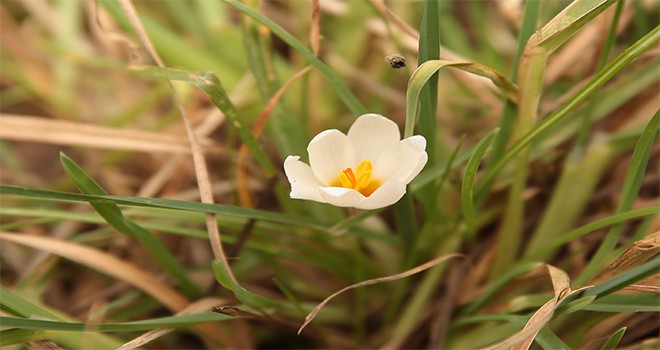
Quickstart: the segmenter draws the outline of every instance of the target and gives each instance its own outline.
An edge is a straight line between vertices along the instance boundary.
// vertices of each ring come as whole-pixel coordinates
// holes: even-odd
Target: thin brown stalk
[[[261,135],[268,119],[273,110],[285,92],[292,83],[310,71],[311,66],[307,66],[294,75],[278,89],[274,95],[270,98],[260,115],[252,129],[252,134],[256,139]],[[245,144],[242,144],[239,151],[237,159],[237,184],[240,203],[244,207],[253,207],[254,204],[249,189],[249,180],[245,163],[249,154],[249,150]]]
[[[460,254],[449,254],[434,259],[418,266],[401,273],[389,276],[371,279],[348,286],[332,294],[324,300],[318,305],[306,316],[305,321],[298,331],[299,335],[303,330],[317,315],[326,304],[337,296],[345,292],[346,291],[361,287],[380,283],[393,281],[405,278],[431,268],[449,259],[464,256]]]
[[[214,204],[209,176],[204,156],[191,121],[178,93],[170,81],[168,81],[173,97],[181,115],[188,137],[191,149],[201,199],[203,203]],[[126,14],[132,26],[136,31],[140,40],[152,59],[156,62],[159,67],[164,68],[165,65],[155,49],[141,23],[137,15],[135,8],[130,0],[119,0],[120,5]],[[235,284],[239,283],[231,270],[221,244],[220,233],[214,214],[206,213],[205,218],[210,242],[215,258],[222,263],[225,267],[229,277]]]
[[[312,7],[312,11],[310,29],[310,45],[312,46],[312,50],[315,56],[318,56],[320,48],[320,0],[313,0]]]
[[[174,330],[173,328],[169,328],[165,329],[156,329],[143,334],[124,344],[116,350],[131,350],[142,346],[154,340],[166,335]],[[188,306],[175,314],[178,316],[192,314],[206,311],[220,304],[226,303],[226,300],[215,298],[204,298],[188,305]]]

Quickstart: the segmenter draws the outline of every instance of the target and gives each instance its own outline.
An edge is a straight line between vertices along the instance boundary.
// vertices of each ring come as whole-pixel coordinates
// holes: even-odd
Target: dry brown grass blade
[[[11,242],[43,251],[65,258],[125,282],[141,290],[160,302],[170,310],[176,312],[185,309],[190,303],[187,298],[153,276],[141,270],[135,266],[101,251],[74,243],[52,238],[5,232],[0,232],[0,241]],[[222,344],[233,345],[233,339],[224,334],[215,324],[205,324],[194,327],[207,340],[210,346],[218,346]]]
[[[550,321],[556,308],[565,298],[571,294],[570,285],[570,278],[564,271],[550,265],[543,265],[545,266],[553,284],[554,298],[547,302],[536,311],[521,331],[498,343],[490,346],[484,349],[512,349],[519,350],[528,349],[539,331]]]
[[[419,40],[419,32],[411,26],[397,16],[388,8],[383,0],[371,0],[371,2],[374,7],[382,16],[386,18],[391,22],[416,40]]]
[[[180,97],[170,80],[167,80],[183,121],[188,137],[194,162],[194,166],[200,193],[200,197],[203,203],[210,204],[214,203],[210,181],[204,155],[196,135],[191,121],[184,107]],[[130,0],[119,0],[120,5],[127,16],[129,21],[139,37],[141,42],[149,54],[158,65],[160,67],[164,69],[165,65],[156,51],[138,17],[135,8]],[[234,283],[239,284],[229,265],[221,243],[219,228],[215,219],[215,215],[206,212],[205,219],[211,245],[215,258],[224,265],[229,277]]]
[[[634,267],[641,265],[658,254],[660,251],[660,231],[649,234],[641,240],[635,242],[628,248],[612,263],[588,284],[596,284],[610,279]]]
[[[465,257],[461,254],[449,254],[434,259],[416,267],[401,273],[389,276],[372,279],[357,283],[344,288],[332,294],[324,300],[318,305],[306,316],[305,321],[298,331],[299,335],[305,327],[310,323],[327,303],[340,294],[346,291],[365,286],[380,283],[393,281],[408,277],[433,267],[449,259],[459,257]]]
[[[169,309],[176,312],[186,307],[190,303],[186,298],[150,274],[146,273],[135,266],[101,251],[74,243],[51,238],[6,232],[0,232],[0,240],[26,246],[60,256],[106,274],[136,287],[160,302]]]
[[[113,128],[61,120],[50,119],[34,116],[7,114],[0,114],[0,122],[2,126],[0,130],[0,137],[9,140],[26,141],[73,146],[83,146],[93,148],[147,152],[156,152],[186,154],[190,153],[187,140],[182,136],[136,130]],[[206,152],[221,153],[221,149],[216,146],[211,146],[211,140],[205,140]]]
[[[257,139],[261,134],[266,124],[268,118],[288,87],[295,81],[310,71],[311,66],[307,66],[293,76],[279,88],[273,96],[269,100],[262,111],[252,129],[252,135]],[[242,144],[237,159],[237,184],[240,202],[242,207],[253,207],[253,201],[250,194],[249,187],[249,180],[245,163],[249,154],[249,150],[245,144]]]
[[[320,0],[312,0],[312,10],[310,28],[310,43],[313,52],[315,56],[319,56],[318,55],[320,48]]]
[[[124,344],[116,350],[131,350],[144,345],[169,333],[175,329],[155,329],[144,334]],[[228,301],[218,298],[204,298],[189,305],[184,309],[175,314],[178,316],[197,313],[207,311],[220,304],[226,303]]]

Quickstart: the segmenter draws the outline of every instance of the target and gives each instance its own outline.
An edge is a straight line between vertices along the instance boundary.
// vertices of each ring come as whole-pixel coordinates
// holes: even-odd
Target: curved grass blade
[[[160,241],[159,239],[150,232],[139,225],[126,219],[117,205],[105,203],[90,203],[92,206],[104,219],[109,224],[118,231],[137,239],[140,243],[156,260],[163,268],[179,280],[184,291],[191,296],[199,296],[202,294],[201,289],[193,283],[188,274],[175,258]],[[60,152],[60,161],[65,171],[74,184],[83,194],[106,195],[108,194],[74,162],[64,154]]]
[[[340,294],[346,291],[365,286],[386,282],[394,281],[411,276],[433,267],[452,258],[463,257],[461,254],[447,254],[410,269],[401,273],[389,276],[371,279],[354,284],[344,288],[332,294],[315,307],[306,317],[304,322],[298,330],[299,335],[302,331],[316,316],[327,303]]]
[[[276,172],[275,168],[261,147],[253,136],[248,126],[244,124],[235,107],[223,87],[221,82],[213,72],[208,71],[204,72],[183,70],[170,68],[162,68],[154,66],[144,66],[140,67],[132,67],[132,71],[139,74],[152,77],[165,78],[171,80],[183,81],[197,87],[206,93],[210,97],[212,101],[225,115],[235,129],[242,142],[246,145],[261,168],[265,171],[267,175],[272,175]]]
[[[512,101],[517,101],[518,90],[516,86],[503,75],[489,67],[477,63],[469,62],[454,62],[443,60],[431,60],[425,62],[418,67],[409,79],[406,97],[406,119],[404,137],[409,137],[413,135],[415,125],[419,114],[420,102],[420,97],[424,87],[431,78],[441,69],[445,67],[451,67],[463,70],[489,79],[502,90],[503,94]]]
[[[473,196],[474,183],[479,166],[486,152],[489,148],[499,131],[499,128],[495,128],[490,132],[475,146],[474,150],[467,163],[463,179],[461,190],[461,204],[463,216],[467,227],[465,231],[469,238],[476,230],[476,215]]]
[[[226,269],[225,265],[216,260],[212,261],[212,267],[217,281],[224,287],[232,291],[237,299],[249,306],[261,309],[265,309],[280,308],[286,305],[282,302],[261,296],[248,291],[231,279]]]
[[[265,26],[272,32],[298,52],[325,77],[328,82],[333,88],[337,94],[351,111],[356,116],[366,113],[366,109],[332,70],[324,63],[309,49],[299,40],[289,33],[283,28],[274,22],[237,0],[223,0],[224,2],[256,20]]]

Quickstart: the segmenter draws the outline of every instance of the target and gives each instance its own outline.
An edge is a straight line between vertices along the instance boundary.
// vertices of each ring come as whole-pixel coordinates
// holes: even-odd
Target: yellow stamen
[[[352,168],[347,168],[338,173],[339,181],[332,182],[334,183],[332,184],[346,188],[354,189],[366,196],[371,195],[383,183],[380,181],[372,178],[372,172],[373,166],[371,162],[364,159],[356,168],[354,172]]]

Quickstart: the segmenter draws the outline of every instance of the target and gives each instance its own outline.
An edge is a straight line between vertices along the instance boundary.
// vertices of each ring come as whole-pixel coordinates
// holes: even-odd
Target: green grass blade
[[[475,209],[473,196],[474,184],[479,166],[486,152],[499,132],[499,128],[496,128],[490,132],[475,146],[474,150],[467,163],[463,179],[461,190],[461,206],[464,219],[467,227],[466,229],[466,233],[469,237],[475,232],[477,219],[476,218],[477,214]]]
[[[616,224],[639,217],[650,216],[660,213],[660,205],[651,207],[627,211],[603,218],[566,233],[557,238],[548,242],[544,245],[533,251],[528,251],[522,261],[523,263],[532,261],[547,254],[563,245],[568,243],[584,235],[604,227]]]
[[[617,0],[575,0],[556,16],[539,31],[537,33],[537,45],[552,51],[556,50],[575,34],[580,29],[592,20],[596,16],[613,4]]]
[[[648,165],[651,149],[656,140],[657,133],[660,126],[660,112],[657,112],[648,124],[639,139],[634,151],[628,167],[617,209],[617,213],[630,210],[639,192],[644,174]],[[585,283],[589,279],[596,275],[606,261],[623,229],[623,225],[614,225],[608,232],[606,236],[596,252],[576,281],[579,284]]]
[[[420,134],[426,138],[430,165],[434,164],[437,160],[435,156],[436,150],[437,121],[436,121],[438,86],[438,73],[437,71],[429,77],[429,84],[426,84],[421,88],[419,101],[420,115],[419,126]],[[426,0],[423,4],[423,11],[420,29],[418,60],[418,65],[421,65],[428,61],[440,59],[440,43],[439,22],[440,12],[439,1],[435,0]]]
[[[445,164],[443,173],[436,181],[437,189],[441,191],[448,178],[450,172],[454,167],[457,159],[460,152],[461,147],[465,140],[465,134],[463,134],[457,143],[454,150],[448,159]]]
[[[177,260],[153,234],[147,230],[124,217],[117,205],[113,204],[90,203],[94,208],[104,219],[107,223],[120,232],[137,239],[140,243],[159,263],[164,269],[170,273],[180,281],[182,289],[190,296],[200,296],[202,293],[200,288],[195,285],[189,277],[185,269],[181,266]],[[73,161],[61,152],[60,157],[61,163],[65,171],[71,180],[82,193],[98,195],[107,195],[107,193]]]
[[[420,115],[421,95],[424,88],[434,75],[441,69],[445,67],[450,67],[458,69],[490,79],[497,86],[502,90],[503,94],[513,101],[517,100],[518,89],[513,83],[502,74],[491,68],[477,63],[469,62],[456,62],[441,60],[433,60],[425,62],[418,67],[409,79],[406,97],[406,117],[404,137],[408,137],[413,135],[415,126],[419,115]]]
[[[522,26],[519,34],[517,50],[515,58],[512,67],[511,81],[515,83],[517,81],[519,64],[529,37],[536,31],[539,8],[540,1],[526,1]],[[495,162],[499,160],[503,154],[511,136],[515,119],[516,111],[515,105],[509,100],[506,100],[500,119],[500,131],[494,143],[491,157],[491,161]],[[486,198],[483,196],[477,200],[481,202]],[[484,188],[489,188],[491,184],[484,184]]]
[[[461,311],[460,315],[471,315],[484,305],[499,291],[508,283],[519,275],[542,265],[539,263],[526,263],[517,266],[510,269],[504,274],[493,282],[478,298]]]
[[[58,319],[58,317],[44,308],[37,305],[8,290],[0,285],[0,308],[3,312],[23,317],[34,317],[32,316],[54,319]]]
[[[615,59],[608,64],[605,68],[591,79],[574,95],[566,102],[552,113],[546,117],[536,126],[515,143],[503,156],[500,160],[493,165],[488,171],[482,183],[487,184],[494,179],[501,169],[527,146],[553,126],[566,117],[581,103],[594,93],[598,89],[608,81],[622,69],[631,61],[643,53],[660,39],[660,26],[658,26],[623,52]],[[477,196],[480,196],[481,192],[485,190],[485,186],[480,186],[478,190]]]
[[[162,78],[173,80],[183,81],[197,87],[206,93],[210,97],[212,101],[225,115],[240,137],[242,142],[246,145],[261,168],[265,171],[267,175],[273,175],[276,171],[263,149],[252,135],[250,128],[246,125],[223,87],[221,82],[215,74],[209,71],[205,72],[191,71],[169,68],[163,68],[152,66],[147,67],[141,67],[132,69],[133,72],[146,76]]]
[[[612,50],[617,34],[617,29],[619,26],[619,20],[625,1],[618,1],[615,10],[610,26],[605,44],[600,54],[595,71],[597,72],[603,69],[607,62]],[[575,147],[578,153],[581,148],[586,146],[589,134],[591,122],[593,118],[593,110],[595,106],[599,101],[598,94],[600,93],[596,92],[591,98],[582,116],[581,124],[576,141]]]
[[[611,336],[610,337],[600,349],[603,350],[613,350],[617,349],[619,343],[623,337],[627,329],[627,327],[623,327],[620,329]]]
[[[247,218],[269,221],[318,229],[325,229],[325,226],[321,225],[315,220],[306,217],[289,215],[262,210],[243,208],[228,205],[214,204],[206,204],[198,202],[194,202],[166,199],[116,196],[88,195],[43,190],[4,185],[0,185],[0,194],[7,194],[28,197],[62,201],[84,202],[95,203],[108,203],[122,205],[192,211],[206,213],[212,213],[234,217]]]
[[[226,270],[225,265],[216,260],[213,260],[212,265],[216,279],[222,286],[232,291],[238,300],[249,306],[264,310],[265,309],[280,308],[286,305],[282,302],[278,301],[258,295],[248,291],[244,288],[233,281]]]
[[[48,337],[47,332],[42,331],[38,331],[27,329],[8,329],[0,331],[0,346],[6,346],[18,344],[24,344],[30,342],[47,339]]]
[[[47,309],[47,308],[32,302],[17,294],[0,286],[0,309],[5,313],[20,316],[16,318],[23,319],[29,317],[37,319],[45,319],[64,322],[69,322],[68,318],[63,315],[57,315]],[[71,335],[47,332],[43,338],[50,339],[73,348],[80,348],[73,346],[82,341],[90,346],[93,344],[101,348],[107,349],[119,347],[122,343],[118,340],[106,335],[92,334],[77,335],[73,338]],[[21,337],[26,337],[31,336],[27,333],[18,331],[14,333],[7,334],[17,340]],[[0,344],[4,344],[9,341],[13,338],[4,339],[4,334],[0,338]],[[4,327],[6,323],[0,322]],[[34,334],[36,338],[40,334]]]
[[[264,34],[262,25],[246,15],[241,18],[243,44],[249,64],[249,68],[256,79],[258,89],[262,99],[266,103],[276,93],[280,86],[275,69],[274,55],[268,51],[272,46],[272,42],[268,40],[269,36]],[[282,99],[273,109],[269,118],[268,123],[274,139],[281,155],[296,154],[306,148],[307,142],[302,119],[298,113],[291,113]],[[252,6],[259,6],[257,2],[252,2]]]
[[[599,299],[584,307],[583,310],[587,311],[604,312],[660,312],[660,295],[651,293],[645,294],[612,294]]]
[[[238,31],[225,21],[220,27],[222,34],[215,37],[212,47],[220,47],[220,49],[201,47],[191,44],[191,40],[182,35],[166,23],[162,23],[159,19],[141,13],[140,19],[157,51],[168,65],[188,69],[213,71],[217,74],[222,74],[224,83],[231,89],[240,80],[247,68],[246,59],[242,54],[241,50],[227,50],[222,48],[240,46],[240,39]],[[118,1],[100,1],[99,5],[103,6],[124,30],[129,33],[135,32],[133,26],[128,20]]]
[[[544,247],[550,241],[571,229],[583,213],[593,195],[594,190],[605,173],[608,166],[615,153],[610,143],[603,140],[595,140],[589,147],[583,156],[572,152],[568,156],[548,204],[539,222],[531,236],[527,250],[537,250]],[[547,256],[539,257],[543,259],[547,259],[552,252]]]
[[[358,116],[367,112],[366,109],[332,70],[332,69],[315,56],[313,52],[309,49],[299,40],[289,33],[283,28],[274,22],[237,0],[223,0],[224,2],[258,21],[298,52],[326,78],[337,94],[354,115]]]
[[[396,225],[397,233],[400,237],[405,255],[408,259],[412,259],[413,249],[417,241],[419,232],[418,228],[418,224],[416,219],[412,196],[408,193],[398,202],[394,206],[394,217]]]
[[[573,349],[564,343],[547,325],[540,330],[535,339],[536,342],[545,350],[569,350]]]
[[[66,322],[51,320],[23,318],[0,316],[0,324],[9,327],[15,327],[20,329],[68,331],[81,332],[89,331],[94,332],[123,332],[146,331],[163,328],[172,328],[196,325],[198,324],[230,320],[235,317],[208,311],[203,313],[179,316],[164,317],[154,319],[112,324],[104,323],[93,324],[89,323]]]
[[[631,269],[607,281],[601,283],[584,291],[583,296],[595,295],[599,298],[608,295],[636,282],[652,275],[660,273],[660,257],[657,257],[641,265]]]

